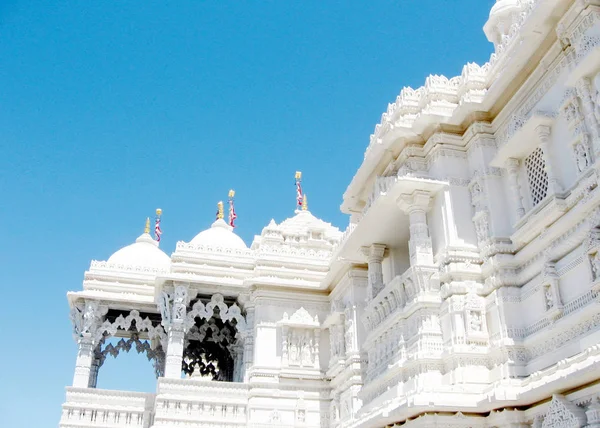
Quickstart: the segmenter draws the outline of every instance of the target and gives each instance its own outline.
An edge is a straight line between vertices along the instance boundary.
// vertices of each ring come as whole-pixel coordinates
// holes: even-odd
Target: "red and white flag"
[[[236,212],[235,211],[233,198],[232,197],[229,201],[229,225],[233,228],[235,228],[235,223],[234,223],[237,218]]]
[[[301,178],[300,173],[296,172],[296,180],[297,200],[297,205],[298,207],[302,207],[303,201],[303,196],[301,184]]]
[[[155,224],[154,232],[155,236],[155,240],[158,242],[160,242],[162,233],[162,231],[160,227],[160,217],[156,217]]]
[[[235,213],[234,200],[235,192],[232,188],[228,193],[229,199],[229,225],[233,228],[235,228],[235,221],[237,218],[236,211]]]
[[[160,243],[162,232],[160,226],[162,211],[159,207],[156,211],[155,227],[154,228],[155,240]]]

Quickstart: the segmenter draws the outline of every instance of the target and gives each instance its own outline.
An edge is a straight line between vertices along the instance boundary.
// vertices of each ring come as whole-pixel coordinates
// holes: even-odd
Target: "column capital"
[[[516,158],[508,158],[505,163],[505,167],[510,171],[511,170],[515,170],[519,167],[520,163],[520,160]]]
[[[365,255],[369,260],[369,262],[382,262],[386,247],[384,244],[372,244],[369,246],[365,246],[360,249],[363,255]]]
[[[399,207],[403,211],[408,214],[413,211],[418,210],[424,211],[426,212],[430,209],[431,205],[432,198],[430,193],[426,191],[420,190],[416,190],[410,194],[401,194],[396,201]]]
[[[539,125],[535,127],[536,135],[537,135],[541,142],[542,143],[547,143],[551,134],[551,127],[548,125]]]

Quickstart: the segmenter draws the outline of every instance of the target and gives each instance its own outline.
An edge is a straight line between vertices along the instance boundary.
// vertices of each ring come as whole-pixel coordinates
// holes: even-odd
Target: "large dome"
[[[127,246],[119,250],[109,257],[108,262],[113,264],[126,265],[131,265],[158,268],[159,269],[168,269],[170,264],[170,257],[158,248],[158,243],[147,232],[136,239],[135,243]]]
[[[201,232],[191,240],[190,244],[201,246],[240,249],[247,249],[247,246],[241,238],[233,232],[231,227],[222,219],[219,219],[214,222],[210,228]]]

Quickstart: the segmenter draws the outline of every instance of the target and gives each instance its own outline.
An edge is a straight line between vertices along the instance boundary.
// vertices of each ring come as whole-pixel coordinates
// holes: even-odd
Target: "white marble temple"
[[[68,386],[59,427],[146,428],[199,427],[487,427],[600,428],[600,125],[600,0],[497,0],[483,31],[496,49],[486,65],[466,64],[460,77],[429,76],[421,89],[404,88],[384,114],[372,135],[362,163],[343,195],[342,211],[350,216],[345,233],[302,209],[280,224],[270,222],[249,248],[221,218],[168,257],[147,232],[104,262],[92,261],[81,290],[68,294],[78,352],[72,386]],[[143,353],[153,361],[157,377],[157,393],[147,394],[96,389],[96,377],[106,357],[131,350]]]

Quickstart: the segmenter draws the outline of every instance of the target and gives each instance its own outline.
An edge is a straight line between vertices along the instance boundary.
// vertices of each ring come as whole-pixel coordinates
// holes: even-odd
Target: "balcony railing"
[[[160,378],[158,385],[158,394],[156,402],[155,427],[171,426],[175,421],[180,426],[195,426],[199,422],[210,422],[222,428],[246,427],[247,420],[248,384],[233,382],[219,382],[189,379],[172,379]]]
[[[63,407],[59,428],[78,428],[87,427],[110,428],[149,428],[152,423],[152,412],[154,404],[154,394],[133,392],[128,392],[87,388],[67,387],[66,401]]]

